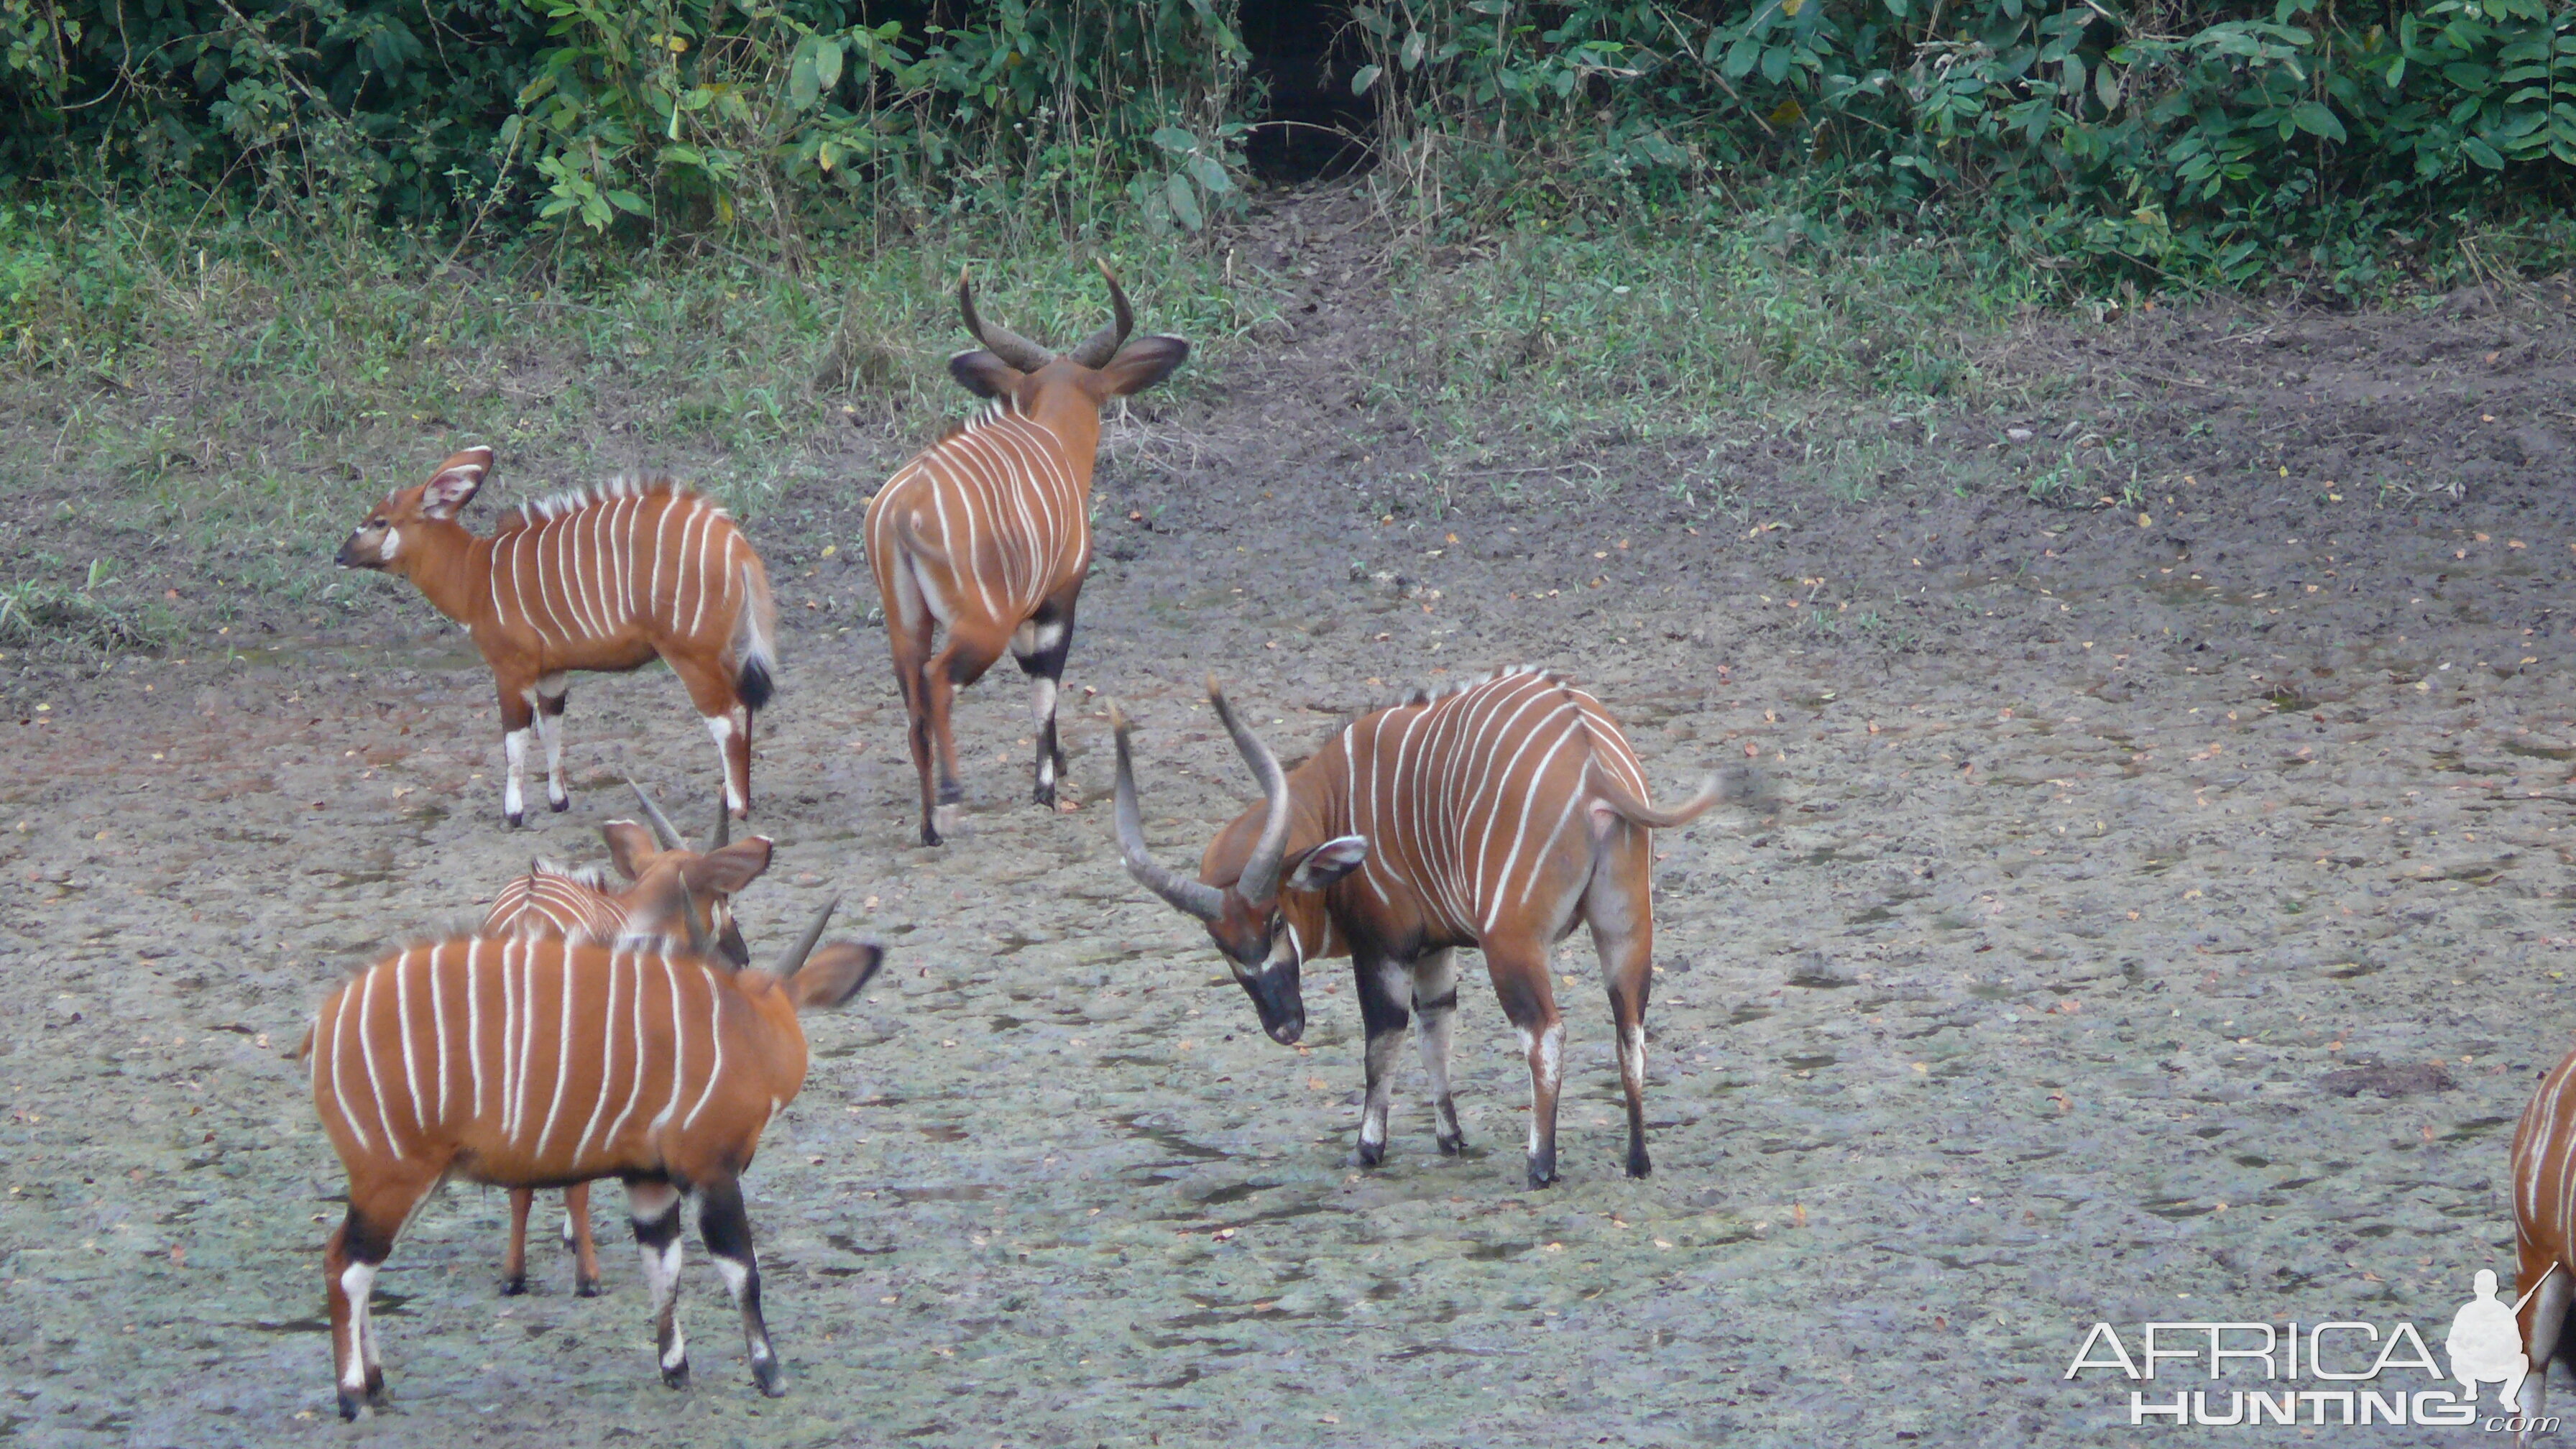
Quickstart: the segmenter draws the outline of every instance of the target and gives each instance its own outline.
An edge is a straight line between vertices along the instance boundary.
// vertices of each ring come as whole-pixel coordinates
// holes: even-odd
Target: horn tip
[[[1131,726],[1121,703],[1113,696],[1107,703],[1108,714],[1114,731],[1124,734]]]

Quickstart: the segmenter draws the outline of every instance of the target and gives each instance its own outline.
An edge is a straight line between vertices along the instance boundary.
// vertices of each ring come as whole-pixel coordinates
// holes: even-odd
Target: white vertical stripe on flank
[[[344,1025],[351,1015],[350,1001],[356,981],[345,982],[329,1003],[332,1012],[328,1054],[330,1061],[330,1088],[333,1108],[363,1151],[372,1151],[371,1139],[363,1131],[342,1087],[341,1071],[348,1059],[342,1041]],[[317,1048],[317,1074],[320,1059],[325,1053]]]
[[[365,974],[358,1019],[358,1039],[373,1101],[389,1150],[398,1156],[403,1155],[400,1141],[391,1124],[383,1084],[377,1069],[372,1037],[375,1020],[372,1008],[373,992],[380,970],[372,968]]]
[[[612,541],[615,575],[618,586],[617,602],[622,624],[631,626],[635,622],[634,557],[635,527],[642,505],[641,491],[621,500],[616,515]]]
[[[427,1115],[419,1083],[414,1045],[409,983],[409,968],[412,964],[413,950],[407,949],[398,956],[394,967],[397,1025],[401,1039],[406,1090],[417,1121],[422,1121]]]
[[[488,541],[478,540],[470,547],[469,559],[479,556],[485,564],[487,589],[490,599],[492,618],[496,624],[506,624],[507,616],[503,613],[499,587],[503,561],[510,539],[505,536]]]
[[[602,1027],[599,1035],[601,1054],[597,1075],[598,1087],[594,1108],[574,1146],[569,1166],[576,1170],[588,1156],[593,1138],[605,1110],[614,1077],[614,1051],[616,1043],[614,1024],[621,954],[613,949],[609,953],[603,1004],[599,1019]]]
[[[499,1048],[501,1071],[500,1101],[502,1130],[505,1140],[516,1141],[521,1080],[517,1044],[521,1034],[521,1016],[528,1006],[522,999],[522,978],[516,969],[520,954],[532,948],[532,943],[523,935],[504,944],[499,973],[503,996],[504,1012]]]
[[[641,1095],[644,1080],[646,1035],[642,1001],[644,985],[643,975],[645,958],[639,954],[630,957],[634,972],[634,981],[629,1000],[632,1041],[632,1053],[629,1065],[629,1087],[626,1100],[603,1140],[603,1149],[613,1150]]]
[[[1515,868],[1525,840],[1531,807],[1534,802],[1534,791],[1524,791],[1522,806],[1513,838],[1512,848],[1497,876],[1493,902],[1489,905],[1483,925],[1488,931],[1492,928],[1501,904],[1513,889]],[[1549,763],[1568,738],[1570,733],[1560,733],[1533,770],[1533,782],[1543,778]]]
[[[486,1036],[482,1023],[482,977],[480,955],[485,942],[479,937],[469,944],[465,965],[465,993],[467,1009],[467,1055],[473,1090],[472,1116],[477,1123],[484,1121],[485,1095],[482,1055]]]
[[[538,956],[550,943],[529,941],[522,944],[518,990],[520,1005],[514,1069],[516,1088],[512,1108],[514,1126],[511,1139],[515,1143],[523,1136],[532,1102],[531,1057],[537,1011],[536,984]]]
[[[705,1085],[681,1122],[681,1127],[684,1132],[692,1125],[700,1110],[706,1105],[723,1073],[723,1050],[721,1028],[724,998],[713,973],[701,962],[699,968],[706,981],[709,995],[709,1029],[713,1054]]]
[[[651,1128],[657,1132],[668,1122],[677,1108],[684,1082],[686,1057],[684,1028],[680,1010],[680,998],[675,969],[669,956],[658,956],[657,960],[665,977],[668,994],[672,1049],[670,1097],[660,1112],[652,1119]]]
[[[562,997],[558,1025],[558,1068],[547,1114],[532,1153],[541,1160],[554,1129],[569,1079],[574,990],[576,985],[574,966],[575,949],[567,942],[560,947],[561,969],[555,981]]]
[[[432,952],[429,963],[429,988],[431,997],[433,1030],[437,1040],[438,1074],[437,1113],[442,1124],[447,1120],[453,1053],[448,1032],[444,998],[439,972],[448,943],[443,942]]]
[[[683,533],[683,547],[674,564],[683,571],[678,578],[678,588],[693,595],[690,619],[685,634],[693,638],[700,627],[705,601],[704,556],[712,526],[708,508],[702,500],[692,497],[689,518]]]

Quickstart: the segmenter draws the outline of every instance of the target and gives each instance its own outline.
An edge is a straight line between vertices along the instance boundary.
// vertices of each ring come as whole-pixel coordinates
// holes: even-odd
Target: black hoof
[[[601,1280],[594,1278],[577,1278],[576,1291],[578,1296],[586,1298],[594,1298],[602,1295],[604,1290]]]
[[[936,829],[926,821],[920,829],[920,843],[927,847],[938,847],[943,845],[944,841]]]
[[[366,1401],[371,1408],[381,1408],[389,1406],[390,1398],[381,1368],[368,1370],[367,1378]]]
[[[1436,1142],[1441,1152],[1447,1156],[1456,1156],[1462,1153],[1465,1145],[1463,1134],[1455,1136],[1436,1136]]]
[[[683,1390],[689,1386],[690,1378],[689,1366],[685,1359],[674,1367],[666,1367],[662,1369],[662,1379],[666,1387],[676,1390]]]
[[[1375,1168],[1383,1162],[1385,1148],[1383,1143],[1373,1144],[1362,1140],[1356,1151],[1356,1161],[1358,1165],[1367,1168]]]
[[[1544,1188],[1553,1184],[1557,1176],[1555,1155],[1551,1152],[1545,1158],[1531,1158],[1527,1168],[1527,1181],[1530,1188]]]
[[[752,1368],[755,1385],[764,1396],[772,1398],[782,1397],[785,1393],[783,1373],[773,1356],[753,1360]]]
[[[1040,806],[1051,808],[1057,804],[1057,793],[1053,785],[1042,784],[1035,787],[1032,794],[1033,802]]]
[[[549,808],[554,813],[562,813],[568,810],[569,806],[568,796],[559,798],[549,796]]]
[[[362,1397],[344,1388],[338,1393],[338,1407],[340,1415],[345,1421],[356,1421],[365,1405]]]
[[[505,1279],[500,1288],[501,1293],[505,1296],[520,1296],[526,1292],[526,1280],[523,1273]]]
[[[1649,1157],[1642,1145],[1632,1147],[1626,1162],[1626,1175],[1633,1179],[1643,1179],[1650,1176],[1652,1169]]]
[[[508,825],[513,828],[520,828],[524,826],[524,812],[508,812],[504,814]]]

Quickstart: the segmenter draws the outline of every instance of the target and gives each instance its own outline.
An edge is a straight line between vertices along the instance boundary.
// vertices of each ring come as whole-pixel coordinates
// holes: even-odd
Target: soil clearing
[[[664,1391],[615,1191],[599,1196],[608,1295],[575,1298],[566,1257],[541,1242],[526,1298],[497,1293],[505,1196],[451,1187],[406,1231],[376,1288],[394,1408],[347,1431],[334,1422],[319,1263],[342,1183],[290,1053],[327,984],[409,935],[464,921],[534,854],[589,862],[630,769],[701,830],[716,786],[713,751],[666,674],[577,680],[566,734],[573,809],[504,829],[489,676],[416,597],[388,585],[388,633],[17,673],[0,804],[1,1437],[40,1443],[1824,1444],[2110,1442],[2129,1432],[2125,1380],[2061,1375],[2094,1321],[2411,1319],[2435,1346],[2479,1267],[2512,1276],[2506,1157],[2512,1119],[2576,1019],[2574,619],[2566,331],[2455,306],[2399,318],[2189,313],[2020,338],[2032,365],[2103,379],[2024,419],[1951,419],[1961,449],[2116,414],[2156,482],[2137,509],[2051,512],[2013,496],[1898,485],[1846,502],[1783,481],[1785,443],[1733,457],[1730,508],[1687,505],[1642,444],[1590,447],[1584,489],[1381,514],[1353,460],[1390,444],[1346,400],[1371,338],[1364,269],[1213,406],[1140,405],[1111,429],[1098,487],[1101,548],[1067,671],[1071,811],[1029,805],[1026,695],[1005,668],[960,701],[967,824],[947,849],[919,849],[901,715],[855,540],[883,461],[858,440],[842,485],[792,502],[827,525],[763,545],[788,619],[778,704],[759,719],[753,826],[780,846],[740,913],[759,952],[831,893],[892,952],[863,1001],[810,1022],[815,1068],[746,1180],[789,1397],[757,1398],[721,1285],[693,1240],[683,1303],[698,1385]],[[1558,954],[1570,1030],[1559,1186],[1522,1186],[1526,1073],[1490,990],[1465,960],[1456,1071],[1469,1155],[1439,1156],[1409,1051],[1386,1165],[1357,1169],[1358,1007],[1337,964],[1309,972],[1307,1045],[1272,1045],[1198,930],[1125,879],[1111,838],[1106,695],[1136,715],[1149,837],[1182,862],[1251,794],[1199,685],[1214,670],[1286,757],[1395,692],[1526,661],[1567,669],[1621,717],[1664,800],[1723,764],[1759,764],[1762,792],[1659,839],[1648,1181],[1627,1181],[1607,1010],[1580,935]],[[2248,328],[2317,339],[2303,373]],[[2329,1430],[2335,1442],[2421,1444],[2425,1429]],[[2302,1429],[2239,1429],[2242,1443],[2302,1442]]]

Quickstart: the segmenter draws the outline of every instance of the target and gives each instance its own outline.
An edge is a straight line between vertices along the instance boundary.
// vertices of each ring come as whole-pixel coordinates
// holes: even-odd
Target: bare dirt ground
[[[1644,452],[1594,451],[1609,483],[1580,492],[1381,514],[1353,457],[1389,445],[1347,401],[1366,343],[1365,296],[1323,284],[1280,368],[1205,407],[1145,406],[1112,430],[1099,484],[1102,546],[1067,675],[1073,812],[1028,806],[1024,695],[1005,670],[964,697],[969,827],[950,849],[917,849],[901,716],[854,543],[875,460],[855,441],[845,486],[794,501],[817,525],[764,544],[790,621],[778,705],[760,720],[754,821],[781,849],[741,909],[757,949],[832,892],[893,951],[864,1001],[811,1023],[815,1070],[746,1181],[790,1397],[757,1398],[718,1282],[693,1242],[685,1303],[698,1387],[663,1391],[613,1191],[598,1209],[611,1290],[583,1301],[548,1243],[524,1299],[496,1293],[504,1198],[457,1186],[412,1224],[377,1287],[395,1408],[353,1429],[333,1420],[318,1257],[342,1184],[289,1053],[326,985],[408,934],[465,918],[533,853],[589,861],[626,768],[705,815],[713,753],[665,675],[579,683],[568,724],[574,808],[505,830],[487,675],[418,600],[389,591],[386,634],[13,673],[0,823],[0,1438],[47,1444],[2022,1444],[2120,1442],[2127,1384],[2060,1376],[2093,1321],[2412,1319],[2435,1344],[2479,1267],[2511,1275],[2505,1146],[2533,1077],[2570,1045],[2576,918],[2570,396],[2561,301],[2372,318],[2166,311],[2119,329],[2036,323],[2016,346],[2081,383],[2029,417],[1945,419],[1960,450],[2110,417],[2158,480],[2141,509],[2068,512],[1897,479],[1858,503],[1779,484],[1782,453],[1749,448],[1730,509],[1686,506]],[[1560,1185],[1521,1186],[1525,1072],[1489,990],[1463,977],[1458,1088],[1471,1154],[1437,1154],[1410,1057],[1387,1165],[1350,1166],[1361,1068],[1348,981],[1314,971],[1305,1048],[1269,1044],[1197,931],[1125,879],[1110,836],[1106,693],[1140,717],[1149,834],[1186,860],[1250,789],[1198,693],[1215,669],[1290,756],[1388,693],[1520,661],[1567,668],[1619,714],[1664,797],[1721,763],[1759,762],[1768,793],[1660,838],[1648,1182],[1625,1181],[1606,1010],[1580,937],[1560,952],[1571,1039]],[[2452,1430],[2210,1429],[2234,1442],[2424,1443]],[[2330,1090],[2371,1065],[2393,1095]]]

